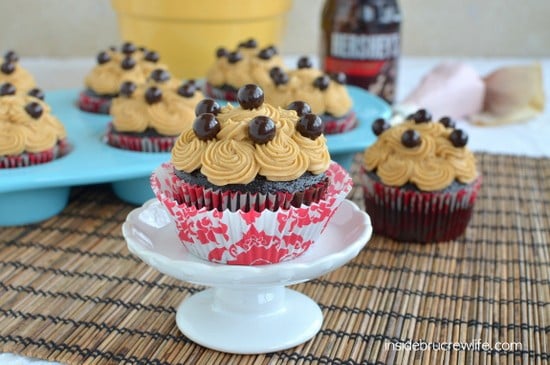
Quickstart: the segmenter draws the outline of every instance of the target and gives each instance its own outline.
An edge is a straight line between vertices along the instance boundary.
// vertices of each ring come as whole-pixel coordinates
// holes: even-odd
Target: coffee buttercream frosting
[[[255,40],[251,39],[246,42],[241,43],[235,50],[231,51],[221,48],[217,49],[216,60],[212,66],[208,69],[206,77],[208,83],[216,87],[229,86],[237,89],[243,85],[252,83],[261,85],[266,83],[269,79],[269,70],[274,67],[283,67],[284,62],[274,47],[270,46],[263,48],[259,48]]]
[[[367,171],[375,173],[384,184],[391,186],[402,186],[409,183],[424,191],[435,191],[442,190],[448,187],[455,181],[466,184],[473,182],[478,176],[475,157],[466,147],[467,137],[463,131],[446,126],[442,123],[422,120],[420,122],[410,119],[402,123],[391,127],[387,125],[377,131],[373,126],[375,134],[379,133],[377,141],[364,152],[364,166]]]
[[[167,67],[159,62],[159,58],[156,52],[143,49],[137,48],[131,43],[125,43],[119,48],[113,48],[100,52],[97,57],[97,63],[86,76],[84,82],[87,88],[99,95],[114,96],[118,94],[120,85],[125,81],[130,81],[137,84],[140,84],[145,82],[153,70],[158,69],[167,69]]]
[[[131,84],[119,85],[121,92],[119,96],[113,99],[110,113],[113,118],[112,125],[117,132],[130,133],[142,133],[149,129],[155,130],[158,134],[168,136],[176,136],[190,128],[195,117],[194,110],[196,103],[204,97],[202,93],[192,82],[182,83],[171,78],[163,82],[159,82],[151,79],[140,85]],[[187,93],[182,93],[180,87],[185,87]]]
[[[270,181],[290,181],[298,178],[307,172],[317,175],[325,172],[331,162],[324,135],[317,131],[311,132],[307,129],[297,127],[303,117],[299,116],[296,111],[283,109],[258,101],[254,107],[233,106],[229,104],[219,110],[215,116],[215,123],[220,127],[215,134],[204,133],[205,127],[200,125],[203,119],[209,120],[208,126],[212,126],[212,118],[202,118],[200,114],[195,121],[192,130],[187,131],[180,136],[172,151],[172,162],[175,169],[189,173],[199,170],[213,184],[220,186],[231,184],[246,184],[251,182],[259,175]],[[253,128],[255,122],[260,126],[257,130]]]
[[[42,152],[54,147],[59,141],[66,138],[66,132],[64,127],[59,120],[49,113],[49,107],[41,100],[35,97],[29,95],[17,93],[13,95],[4,95],[0,96],[0,155],[4,156],[13,155],[18,155],[24,152],[35,153]]]

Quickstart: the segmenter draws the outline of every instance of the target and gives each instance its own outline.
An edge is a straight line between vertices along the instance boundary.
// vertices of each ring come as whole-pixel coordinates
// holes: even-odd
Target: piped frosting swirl
[[[290,181],[298,178],[307,172],[317,175],[325,172],[330,164],[330,158],[323,134],[313,139],[301,135],[296,126],[300,118],[296,111],[276,108],[266,103],[258,103],[256,108],[233,107],[229,104],[220,109],[216,116],[220,128],[215,137],[208,140],[201,140],[190,130],[182,134],[177,141],[172,151],[172,162],[175,169],[189,173],[199,170],[212,183],[219,186],[231,184],[246,184],[251,182],[259,175],[270,181]],[[268,133],[272,125],[276,126],[273,137],[258,136],[254,133]],[[259,132],[250,127],[255,121],[260,123]],[[197,117],[195,124],[201,118]],[[267,123],[270,119],[273,124]]]
[[[0,96],[0,156],[7,156],[16,155],[26,152],[35,153],[45,151],[53,147],[61,140],[66,139],[66,132],[64,127],[59,120],[50,114],[48,106],[41,100],[32,96],[24,94],[17,93],[14,95],[4,95]],[[32,103],[36,103],[41,111],[33,116],[26,110],[26,106]]]
[[[190,128],[195,117],[194,110],[196,103],[203,98],[202,92],[190,83],[183,83],[171,78],[163,82],[159,82],[151,79],[141,85],[137,85],[131,95],[121,95],[113,99],[110,112],[113,118],[113,127],[118,132],[140,133],[153,128],[158,134],[166,136],[176,136]],[[181,85],[188,85],[192,90],[192,95],[182,95],[177,91]],[[148,94],[151,88],[157,88],[160,92],[159,100],[152,100]]]
[[[455,147],[451,137],[454,128],[449,128],[440,123],[434,122],[408,120],[402,123],[382,131],[373,145],[366,149],[364,156],[364,166],[367,171],[374,172],[384,184],[391,186],[401,186],[409,183],[413,184],[419,189],[425,191],[436,191],[445,189],[455,181],[466,184],[474,181],[478,175],[475,158],[473,154],[465,146]],[[411,130],[416,131],[420,137],[420,142],[413,147],[407,146],[408,141],[403,140],[404,133]]]
[[[154,69],[166,69],[168,67],[158,62],[158,57],[153,58],[149,58],[148,55],[151,51],[136,48],[130,53],[124,50],[124,46],[120,49],[112,48],[102,52],[98,56],[98,62],[86,76],[84,82],[86,87],[99,95],[103,95],[114,96],[118,94],[120,85],[125,81],[130,81],[139,84],[144,83]],[[132,61],[126,64],[133,63],[132,67],[125,67],[124,64],[125,59]]]

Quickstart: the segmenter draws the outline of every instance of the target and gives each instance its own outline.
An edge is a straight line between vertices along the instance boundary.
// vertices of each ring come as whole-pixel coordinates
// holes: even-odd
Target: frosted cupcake
[[[372,218],[374,232],[400,241],[429,242],[448,241],[456,238],[464,232],[470,219],[476,198],[481,185],[481,176],[477,170],[475,157],[466,147],[468,136],[463,130],[456,129],[453,121],[447,117],[443,118],[438,122],[432,122],[430,114],[424,110],[419,110],[402,123],[391,127],[386,121],[379,119],[373,123],[373,131],[378,137],[377,141],[365,151],[362,179],[366,210]]]
[[[197,102],[203,98],[203,94],[197,87],[193,80],[184,83],[174,78],[165,69],[157,69],[152,72],[147,82],[138,85],[129,81],[123,83],[120,87],[120,96],[113,99],[111,109],[112,121],[105,136],[106,142],[113,147],[142,152],[170,152],[179,133],[191,127],[195,117],[194,109]]]
[[[276,106],[286,106],[294,100],[302,100],[311,106],[311,112],[318,114],[325,124],[325,134],[333,134],[346,132],[354,128],[358,122],[353,107],[353,103],[345,85],[346,77],[343,73],[331,74],[326,74],[320,70],[313,67],[308,57],[303,57],[298,60],[297,68],[288,72],[279,67],[274,67],[269,71],[270,79],[260,85],[266,90],[266,101]]]
[[[155,69],[159,68],[166,69],[166,66],[159,63],[159,56],[157,52],[140,47],[136,47],[133,43],[127,42],[118,49],[114,47],[99,53],[96,58],[97,64],[88,74],[85,79],[85,90],[80,93],[78,104],[80,109],[89,112],[95,113],[108,114],[112,99],[118,95],[120,86],[123,82],[129,81],[135,84],[144,83],[151,72]]]
[[[9,83],[15,87],[20,92],[26,92],[35,88],[36,88],[36,84],[32,75],[19,64],[19,56],[12,50],[5,52],[2,64],[0,66],[0,84]]]
[[[310,113],[299,116],[296,111],[274,107],[264,102],[264,92],[256,85],[247,85],[238,90],[238,107],[227,105],[221,109],[213,99],[206,99],[197,105],[197,115],[192,128],[180,136],[172,152],[172,160],[158,168],[152,178],[153,190],[175,219],[181,241],[192,253],[202,258],[219,263],[253,265],[272,263],[288,260],[301,255],[318,238],[334,212],[351,188],[351,179],[344,169],[331,161],[322,131],[323,125],[318,115]]]
[[[46,163],[69,153],[69,146],[66,139],[66,132],[61,122],[50,113],[50,108],[38,96],[42,96],[36,91],[29,93],[17,93],[15,87],[9,83],[0,84],[0,168],[16,168]]]
[[[264,48],[259,48],[258,43],[252,38],[240,43],[235,51],[230,51],[225,48],[221,47],[216,50],[216,60],[207,72],[206,78],[205,93],[208,96],[217,99],[232,101],[236,101],[236,93],[239,88],[247,84],[255,84],[264,85],[269,79],[269,70],[274,67],[283,67],[283,60],[278,54],[277,49],[273,46],[268,46]]]

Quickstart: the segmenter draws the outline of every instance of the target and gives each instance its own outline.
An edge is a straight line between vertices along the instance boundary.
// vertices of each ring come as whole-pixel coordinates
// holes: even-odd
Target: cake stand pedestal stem
[[[312,338],[319,330],[322,324],[322,313],[318,305],[310,298],[300,293],[281,286],[272,286],[268,287],[217,287],[205,290],[184,300],[177,310],[176,321],[181,332],[195,342],[209,348],[220,351],[242,354],[254,354],[271,352],[291,348]]]

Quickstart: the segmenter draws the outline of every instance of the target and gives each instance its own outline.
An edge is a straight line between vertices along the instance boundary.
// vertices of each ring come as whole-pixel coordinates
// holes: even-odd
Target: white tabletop
[[[472,150],[503,154],[513,154],[537,157],[541,156],[550,157],[550,107],[550,59],[535,60],[531,59],[459,59],[471,65],[482,75],[486,74],[502,66],[528,64],[535,62],[540,62],[543,68],[544,86],[546,93],[546,109],[543,114],[525,123],[493,127],[485,127],[475,126],[463,121],[458,121],[459,127],[465,129],[469,135],[468,145]],[[50,90],[81,87],[85,75],[94,63],[94,59],[22,59],[22,63],[35,77],[38,85],[45,90]],[[424,58],[403,58],[400,63],[397,100],[402,100],[418,83],[422,76],[439,63],[450,59]],[[11,354],[0,354],[0,365],[51,365],[55,363],[33,360]],[[286,57],[290,65],[297,57]]]

